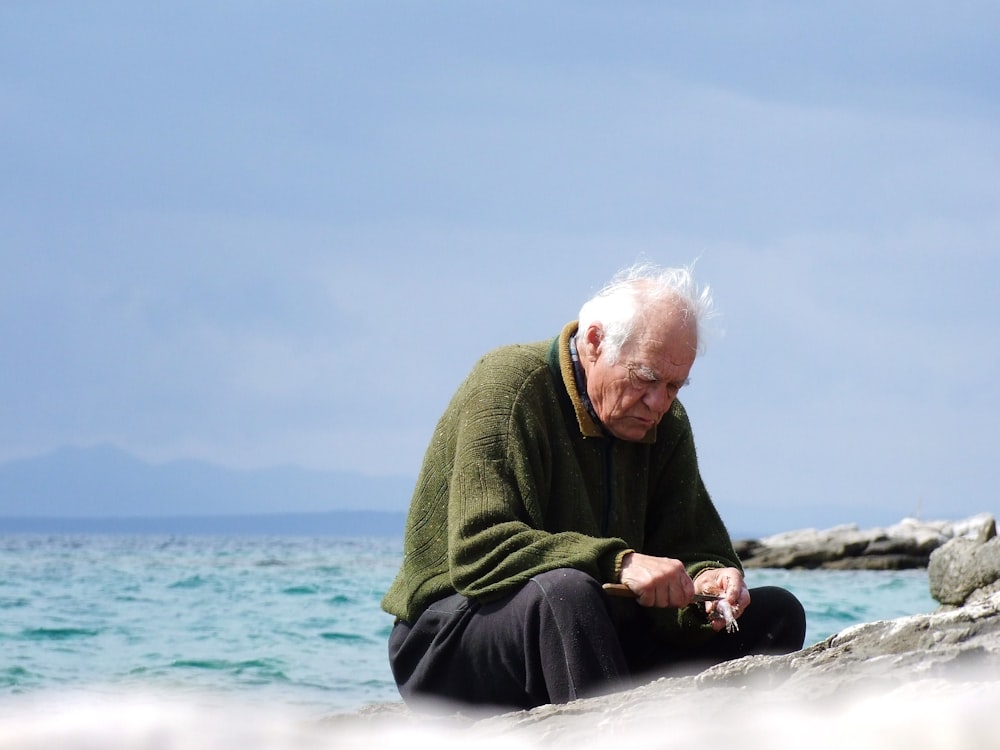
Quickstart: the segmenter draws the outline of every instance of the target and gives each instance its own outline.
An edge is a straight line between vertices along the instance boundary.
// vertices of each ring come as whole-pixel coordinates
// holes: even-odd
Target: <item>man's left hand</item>
[[[743,614],[752,601],[740,569],[734,568],[715,568],[706,570],[696,576],[694,583],[696,593],[723,596],[730,606],[733,614],[737,619]],[[726,624],[723,618],[711,618],[711,623],[714,630],[718,631],[723,629]],[[716,602],[707,602],[705,611],[711,616],[717,606]]]

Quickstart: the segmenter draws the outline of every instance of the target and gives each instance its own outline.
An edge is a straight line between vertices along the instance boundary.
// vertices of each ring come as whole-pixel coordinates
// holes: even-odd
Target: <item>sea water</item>
[[[278,708],[318,717],[354,711],[368,704],[400,701],[387,664],[386,643],[393,620],[378,606],[401,561],[401,540],[394,538],[102,535],[0,535],[0,723],[22,715],[26,705],[52,705],[57,697],[84,696],[116,706],[138,697],[199,705],[237,705],[246,710],[272,711]],[[926,570],[892,572],[749,570],[748,585],[780,584],[794,592],[807,608],[807,644],[817,642],[853,624],[933,611],[937,605],[929,594]]]
[[[174,693],[236,694],[249,701],[280,701],[327,710],[348,709],[374,701],[399,700],[387,666],[385,645],[393,620],[379,609],[380,600],[399,563],[400,543],[387,539],[114,536],[0,536],[0,691],[11,695],[80,687],[107,694],[162,690]]]

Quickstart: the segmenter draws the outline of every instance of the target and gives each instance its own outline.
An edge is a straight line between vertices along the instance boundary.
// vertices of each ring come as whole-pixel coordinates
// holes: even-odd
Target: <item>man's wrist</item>
[[[616,558],[613,581],[620,583],[623,571],[629,565],[634,553],[633,549],[628,549],[621,552]]]

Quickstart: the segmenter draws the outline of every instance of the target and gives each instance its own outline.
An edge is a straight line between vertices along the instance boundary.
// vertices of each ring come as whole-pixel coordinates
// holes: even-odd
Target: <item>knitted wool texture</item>
[[[484,602],[510,593],[540,572],[563,567],[579,568],[603,583],[619,580],[621,559],[629,550],[682,560],[692,577],[708,567],[741,567],[727,532],[700,478],[691,427],[679,400],[642,442],[621,441],[605,433],[583,407],[575,387],[568,343],[577,325],[569,323],[554,341],[504,347],[485,354],[459,388],[436,426],[415,488],[407,520],[402,567],[381,603],[386,612],[412,623],[430,603],[456,592]],[[690,611],[664,610],[651,613],[665,629],[706,630],[705,615]]]

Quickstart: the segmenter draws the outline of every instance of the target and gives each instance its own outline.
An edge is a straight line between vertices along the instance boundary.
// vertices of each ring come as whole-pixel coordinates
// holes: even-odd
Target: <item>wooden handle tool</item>
[[[604,583],[603,588],[607,595],[616,597],[629,598],[636,598],[636,594],[627,586],[624,584]],[[699,602],[718,601],[724,598],[720,595],[702,594],[695,594],[692,599],[693,602]]]

